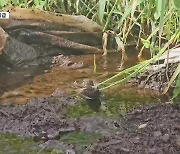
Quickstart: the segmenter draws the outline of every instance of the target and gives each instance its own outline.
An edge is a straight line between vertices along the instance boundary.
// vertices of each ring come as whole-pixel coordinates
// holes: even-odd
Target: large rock
[[[0,58],[14,65],[18,65],[20,66],[32,64],[35,65],[46,63],[51,61],[52,57],[59,54],[72,54],[95,53],[102,53],[102,50],[98,47],[101,47],[101,43],[102,27],[90,20],[83,16],[73,16],[60,14],[56,13],[48,12],[36,9],[12,8],[5,8],[4,11],[10,12],[10,19],[4,19],[0,20]]]

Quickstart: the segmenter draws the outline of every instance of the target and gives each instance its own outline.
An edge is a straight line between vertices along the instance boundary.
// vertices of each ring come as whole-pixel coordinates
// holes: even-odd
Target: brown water
[[[1,96],[4,92],[9,91],[22,85],[26,83],[31,81],[34,77],[43,73],[46,68],[47,70],[49,66],[48,65],[40,66],[32,66],[30,67],[24,66],[24,68],[17,68],[4,65],[0,64],[0,94]]]
[[[73,94],[77,94],[77,85],[81,83],[83,79],[87,78],[89,79],[93,79],[99,82],[119,71],[120,65],[120,61],[121,57],[120,53],[110,53],[107,57],[103,57],[100,55],[96,55],[96,62],[97,68],[95,73],[93,68],[94,59],[94,55],[69,56],[73,62],[80,62],[80,61],[84,63],[84,67],[77,69],[65,68],[58,66],[47,69],[47,66],[42,66],[29,68],[19,69],[4,69],[1,67],[0,71],[1,77],[0,75],[0,80],[1,96],[0,101],[6,102],[10,102],[23,103],[30,99],[34,97],[41,96],[48,96],[52,94],[57,88],[61,90],[69,92]],[[147,93],[142,90],[135,89],[132,87],[120,87],[114,88],[108,93],[113,97],[120,96],[126,97],[130,99],[137,97],[137,91],[140,95],[137,98],[147,97]],[[127,67],[134,65],[137,61],[136,54],[137,56],[137,51],[134,49],[129,49],[129,58],[125,65]],[[148,97],[154,97],[154,93],[150,96]],[[132,94],[128,96],[129,92]]]

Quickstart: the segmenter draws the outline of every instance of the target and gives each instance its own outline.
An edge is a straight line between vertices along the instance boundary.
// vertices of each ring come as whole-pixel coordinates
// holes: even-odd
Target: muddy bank
[[[180,131],[180,108],[179,104],[160,104],[158,105],[146,106],[142,107],[130,112],[116,123],[117,127],[122,130],[121,132],[111,136],[107,136],[100,139],[99,142],[94,144],[91,148],[91,153],[98,154],[103,153],[112,154],[116,153],[117,154],[128,154],[126,153],[133,154],[131,153],[140,154],[145,154],[143,153],[152,154],[180,154],[180,135],[179,137]]]
[[[1,116],[1,121],[2,127],[0,128],[1,132],[5,132],[16,133],[20,135],[25,136],[40,137],[40,139],[44,139],[46,140],[49,138],[54,138],[58,136],[60,131],[59,129],[73,131],[75,130],[74,125],[69,118],[67,121],[66,118],[63,114],[63,110],[64,110],[67,103],[75,103],[75,100],[65,94],[61,94],[64,96],[59,99],[57,98],[36,98],[31,100],[25,105],[2,104],[0,112]]]
[[[110,118],[106,115],[102,116],[103,109],[93,112],[97,114],[91,114],[85,113],[78,118],[72,117],[68,112],[68,108],[77,106],[81,102],[78,98],[73,97],[66,93],[60,91],[53,94],[55,95],[50,97],[36,98],[32,99],[25,105],[18,105],[10,103],[8,104],[1,104],[0,109],[1,122],[0,129],[1,133],[14,133],[23,137],[32,137],[34,141],[44,141],[40,145],[43,149],[48,148],[53,148],[61,150],[66,153],[69,150],[79,153],[88,152],[96,154],[101,153],[121,153],[154,154],[163,153],[161,154],[171,153],[178,154],[180,151],[179,135],[180,131],[179,125],[180,125],[180,104],[161,104],[141,106],[134,110],[129,111],[127,115],[122,116],[120,112],[118,113],[118,117]],[[90,141],[85,140],[88,137]],[[81,112],[81,110],[77,111],[72,112]]]
[[[9,103],[1,104],[0,109],[1,118],[0,121],[2,125],[0,127],[0,131],[6,133],[6,132],[19,134],[20,135],[26,137],[30,136],[40,140],[47,140],[60,138],[63,134],[76,131],[86,131],[95,132],[99,133],[106,132],[105,134],[109,134],[107,130],[114,127],[112,122],[108,117],[106,121],[102,118],[94,116],[89,117],[71,118],[68,115],[67,111],[67,107],[77,105],[81,101],[63,92],[59,92],[57,97],[50,96],[52,97],[36,98],[32,99],[24,105],[20,105]],[[105,123],[109,123],[106,128],[103,128],[107,124]],[[102,128],[104,129],[101,131]]]
[[[0,104],[0,117],[1,115],[0,124],[1,122],[0,129],[0,133],[7,133],[14,134],[18,135],[22,137],[32,137],[34,141],[38,142],[37,144],[43,148],[53,148],[58,149],[64,152],[67,152],[67,150],[77,151],[82,150],[82,146],[88,145],[95,140],[96,140],[102,135],[109,135],[116,130],[113,121],[108,118],[103,118],[99,116],[83,117],[77,118],[73,118],[67,115],[67,107],[74,106],[79,103],[79,99],[73,97],[66,93],[60,91],[57,93],[56,91],[56,96],[37,98],[32,99],[24,105],[19,105],[11,103]],[[77,146],[72,144],[77,141],[82,143]],[[85,136],[89,136],[88,135],[92,137],[88,137],[91,141],[87,141]],[[43,144],[39,144],[39,141],[43,141]],[[71,141],[72,136],[73,137],[75,141]],[[71,145],[65,143],[70,141]],[[86,141],[84,145],[85,139]]]

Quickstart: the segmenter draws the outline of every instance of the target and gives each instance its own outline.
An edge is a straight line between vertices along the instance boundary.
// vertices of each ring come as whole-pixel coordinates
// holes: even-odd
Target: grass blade
[[[177,67],[170,80],[168,83],[167,87],[164,89],[163,94],[167,93],[168,90],[171,85],[180,73],[180,62]]]
[[[98,14],[99,20],[101,24],[103,23],[103,19],[105,10],[106,2],[108,0],[99,0],[98,10]]]

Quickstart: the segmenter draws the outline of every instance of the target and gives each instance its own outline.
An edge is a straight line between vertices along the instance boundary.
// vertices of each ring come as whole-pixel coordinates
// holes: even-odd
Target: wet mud
[[[144,105],[128,112],[128,113],[122,116],[121,114],[115,118],[100,115],[100,111],[93,111],[98,114],[92,115],[85,114],[77,118],[73,117],[68,114],[68,107],[72,107],[77,106],[80,102],[80,100],[64,92],[58,91],[55,96],[32,99],[24,105],[20,105],[9,103],[1,104],[0,109],[0,124],[0,133],[8,133],[20,135],[22,137],[32,137],[35,142],[44,141],[39,146],[44,149],[49,148],[59,149],[63,152],[71,151],[75,153],[92,153],[96,154],[101,153],[105,153],[109,154],[113,153],[122,154],[126,153],[149,154],[156,154],[163,153],[161,154],[171,153],[178,154],[180,151],[180,135],[179,137],[180,130],[179,125],[180,113],[179,115],[180,106],[178,103],[174,104],[164,104]],[[95,139],[92,138],[89,142],[86,141],[86,137],[89,133],[93,133],[90,136],[94,134]],[[88,142],[84,146],[83,142]]]
[[[180,131],[180,108],[179,104],[160,104],[158,105],[144,106],[133,111],[128,113],[128,114],[119,120],[116,124],[117,127],[122,130],[115,135],[107,136],[100,139],[99,142],[94,144],[91,148],[91,153],[98,154],[104,153],[111,154],[133,154],[131,153],[140,154],[145,154],[143,153],[150,154],[176,154],[180,153],[180,135],[179,137]]]
[[[72,133],[77,133],[75,140],[78,140],[79,135],[83,137],[85,135],[91,133],[97,134],[97,136],[102,135],[110,135],[114,130],[115,132],[115,127],[113,121],[114,120],[106,119],[96,116],[76,118],[69,117],[67,113],[67,107],[77,105],[79,100],[77,98],[73,97],[66,93],[59,91],[59,93],[55,96],[40,98],[36,98],[32,99],[24,105],[19,105],[10,103],[0,104],[0,117],[1,115],[0,124],[1,122],[0,129],[0,133],[5,133],[16,134],[22,137],[31,137],[36,142],[43,141],[43,144],[40,145],[46,148],[50,148],[61,149],[64,153],[68,150],[76,150],[73,145],[69,147],[64,140],[68,140],[71,136]],[[65,137],[70,133],[70,137]],[[95,136],[96,140],[100,137]],[[62,139],[65,143],[60,140]]]

